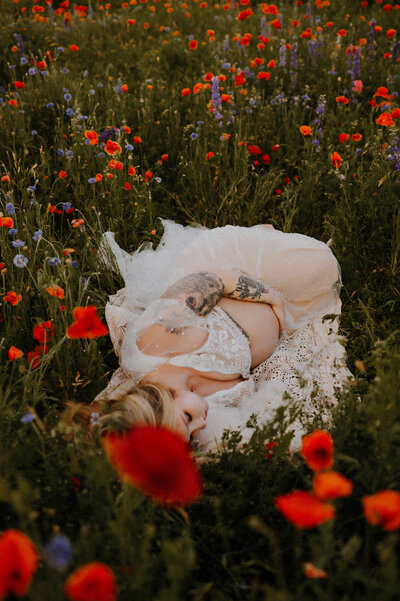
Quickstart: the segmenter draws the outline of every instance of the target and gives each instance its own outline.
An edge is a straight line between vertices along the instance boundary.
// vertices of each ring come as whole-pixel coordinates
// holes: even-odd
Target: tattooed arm
[[[277,292],[253,276],[221,270],[217,272],[209,272],[203,271],[194,273],[184,277],[172,285],[163,293],[162,298],[172,298],[183,302],[199,316],[207,316],[223,296],[233,299],[245,301],[262,302],[270,305],[278,319],[281,331],[285,328],[285,320],[283,299]]]

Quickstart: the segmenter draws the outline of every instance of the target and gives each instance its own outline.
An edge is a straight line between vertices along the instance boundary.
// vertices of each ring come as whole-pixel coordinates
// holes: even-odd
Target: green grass
[[[17,528],[29,535],[41,552],[42,561],[26,599],[61,601],[65,577],[77,566],[95,560],[107,562],[117,575],[120,601],[191,601],[272,600],[397,601],[400,595],[398,534],[367,525],[362,512],[361,497],[385,489],[400,490],[400,286],[400,180],[399,119],[390,128],[375,123],[380,113],[399,108],[400,53],[396,37],[386,37],[400,15],[399,5],[330,0],[328,7],[282,0],[277,4],[283,28],[277,30],[269,24],[277,16],[263,13],[262,4],[252,4],[253,15],[241,22],[236,18],[243,6],[193,2],[147,2],[127,5],[93,1],[87,17],[77,16],[69,5],[70,21],[41,2],[45,11],[34,17],[33,2],[4,0],[1,12],[0,177],[0,213],[7,217],[12,203],[15,235],[0,227],[0,315],[0,529]],[[183,511],[161,509],[132,489],[120,484],[98,444],[88,447],[65,407],[66,401],[89,402],[105,386],[117,364],[109,337],[84,342],[65,338],[74,307],[94,303],[103,317],[106,299],[122,285],[122,279],[99,261],[96,254],[103,232],[113,230],[121,247],[132,252],[143,241],[157,242],[163,233],[159,217],[208,226],[273,224],[275,228],[333,240],[332,248],[341,264],[343,281],[341,330],[346,339],[348,365],[355,375],[355,383],[341,398],[334,418],[335,468],[354,482],[353,496],[336,502],[336,520],[311,531],[297,532],[274,507],[275,496],[297,488],[311,488],[311,472],[300,459],[288,458],[283,416],[263,428],[245,451],[237,451],[235,433],[216,459],[201,465],[206,489],[199,502]],[[72,562],[64,572],[51,566],[42,549],[57,531],[70,538],[74,551]],[[56,332],[38,369],[32,369],[26,356],[37,344],[32,335],[35,324],[52,319]],[[86,129],[120,143],[122,170],[112,169],[101,145],[85,144]],[[207,88],[206,73],[220,76],[221,93],[230,93],[231,104],[223,101],[220,120],[210,111],[211,87]],[[306,579],[301,564],[309,560],[329,572],[327,580]],[[358,47],[363,92],[352,91],[355,63],[347,47]],[[281,436],[281,444],[267,461],[263,441]],[[58,285],[65,291],[65,299],[52,298],[45,289]],[[270,156],[269,164],[247,150],[251,143]],[[13,345],[25,352],[21,359],[9,361],[8,350]],[[15,307],[3,299],[10,290],[23,296]],[[314,122],[321,97],[327,101],[320,125]],[[342,133],[363,135],[360,141],[339,142]],[[12,261],[21,252],[29,262],[18,269]],[[333,167],[330,157],[336,150],[342,157],[340,168]],[[235,76],[247,68],[245,85],[235,85]],[[20,421],[29,408],[37,418],[28,424]],[[380,85],[388,88],[389,100],[375,95]],[[252,34],[250,45],[241,45],[238,38],[247,32]],[[298,128],[309,124],[314,135],[304,137]],[[256,78],[260,69],[271,73],[269,81]],[[197,49],[189,50],[190,35],[199,42]],[[250,66],[257,56],[265,61],[263,66]],[[26,87],[16,91],[13,81],[23,81]],[[259,34],[270,38],[261,50]],[[62,203],[71,203],[74,212],[63,211]],[[342,94],[349,99],[348,105],[335,101]],[[195,95],[192,88],[198,82],[205,86]],[[73,227],[72,219],[84,219],[82,226]],[[313,38],[300,37],[311,26]],[[12,246],[14,240],[24,241],[23,249]],[[32,239],[37,230],[43,231],[39,241]],[[41,75],[37,60],[47,64]],[[88,183],[98,173],[103,181]],[[182,96],[182,88],[191,88],[190,95]],[[346,38],[335,35],[344,27]]]

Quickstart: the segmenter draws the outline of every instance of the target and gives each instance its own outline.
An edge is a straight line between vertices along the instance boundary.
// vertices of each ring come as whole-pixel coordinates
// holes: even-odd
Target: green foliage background
[[[400,596],[398,535],[367,526],[362,514],[361,497],[385,488],[400,490],[400,352],[399,347],[400,157],[398,147],[399,121],[386,128],[375,123],[379,114],[399,107],[400,54],[396,36],[386,36],[400,14],[398,4],[344,1],[311,3],[280,0],[278,7],[281,30],[270,25],[275,18],[254,1],[250,18],[238,21],[241,5],[188,2],[91,3],[86,11],[38,2],[44,12],[33,12],[34,2],[3,0],[1,13],[0,176],[0,212],[7,217],[7,203],[13,203],[15,235],[0,227],[1,269],[0,322],[0,529],[17,528],[29,535],[41,551],[42,563],[26,598],[63,600],[63,582],[73,568],[98,558],[112,566],[118,578],[119,600],[229,600],[397,600]],[[109,338],[78,342],[64,337],[75,306],[95,304],[103,316],[106,299],[122,285],[122,279],[96,259],[102,232],[113,230],[118,243],[129,252],[148,240],[157,243],[163,233],[159,217],[208,226],[270,224],[279,229],[333,240],[333,249],[341,265],[343,281],[342,333],[347,339],[348,363],[356,381],[341,397],[334,419],[335,467],[354,482],[354,495],[337,503],[337,520],[311,532],[295,532],[274,507],[274,497],[296,488],[311,488],[311,474],[300,459],[287,457],[286,415],[259,430],[247,448],[237,451],[239,432],[227,437],[225,449],[201,467],[206,487],[202,500],[184,511],[160,509],[134,490],[120,484],[97,443],[88,446],[65,406],[66,401],[89,402],[104,387],[117,364]],[[42,548],[57,531],[70,538],[75,553],[67,571],[55,570]],[[26,354],[34,349],[33,326],[51,318],[57,331],[38,370],[30,367]],[[122,170],[112,169],[100,145],[86,145],[84,131],[106,132],[121,145]],[[232,101],[221,105],[221,120],[210,111],[211,89],[192,90],[208,73],[227,76],[219,82]],[[329,572],[326,581],[306,580],[301,565],[308,560]],[[355,68],[352,45],[359,49],[362,93],[352,91]],[[269,164],[248,151],[247,144],[255,144],[271,159]],[[318,134],[316,109],[323,95],[327,103]],[[24,351],[24,358],[10,362],[7,350],[13,345]],[[277,437],[281,441],[267,461],[264,443]],[[65,290],[65,299],[52,298],[45,289],[57,285]],[[341,132],[362,134],[361,141],[338,142]],[[12,290],[23,296],[15,307],[3,299]],[[332,152],[339,152],[343,161],[337,170],[329,160]],[[12,264],[18,252],[29,260],[23,269]],[[246,69],[246,85],[235,86],[235,75]],[[20,422],[28,409],[36,415],[34,422]],[[271,72],[270,81],[257,79],[259,69]],[[311,125],[313,136],[302,136],[299,126]],[[375,95],[379,86],[388,88],[389,99]],[[249,46],[239,42],[245,32],[253,34]],[[250,66],[255,57],[264,58],[264,66]],[[104,176],[102,182],[88,183],[98,172]],[[85,224],[73,228],[72,219],[83,219]],[[17,91],[13,81],[23,81],[26,87]],[[342,94],[349,99],[348,105],[335,101]],[[270,38],[262,50],[259,34]],[[198,41],[197,49],[188,49],[191,38]],[[32,239],[37,229],[43,231],[39,241]],[[68,214],[63,203],[70,203],[75,210]],[[18,239],[25,243],[21,249],[11,245]],[[136,175],[128,176],[128,166],[136,167]],[[310,26],[312,38],[300,36]],[[336,35],[344,27],[347,36]]]

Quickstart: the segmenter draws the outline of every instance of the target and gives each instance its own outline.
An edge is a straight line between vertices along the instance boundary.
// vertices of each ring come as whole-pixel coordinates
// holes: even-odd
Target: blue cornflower
[[[196,140],[198,138],[198,134],[196,132],[192,132],[191,134],[191,138],[192,140]]]
[[[91,184],[92,184],[96,183],[96,179],[93,177],[92,177],[88,179],[88,183]]]
[[[62,157],[65,154],[63,149],[59,148],[57,150],[57,154]]]
[[[26,57],[24,56],[22,56],[21,59],[20,64],[23,65],[27,64],[28,61]]]
[[[32,413],[28,411],[23,415],[21,419],[20,418],[21,423],[25,424],[31,422],[35,420],[35,415]]]
[[[315,147],[319,145],[320,143],[321,142],[317,139],[313,139],[312,142],[313,146]]]
[[[167,26],[163,29],[165,30],[163,31],[170,32],[170,28],[171,27]]]
[[[47,70],[44,70],[40,71],[40,73],[42,76],[46,76],[50,74],[49,73]]]
[[[68,539],[64,536],[60,534],[56,534],[51,540],[45,547],[44,549],[48,560],[53,567],[60,570],[63,570],[67,568],[72,558],[73,552],[72,546]]]
[[[57,51],[61,53],[65,52],[64,51],[64,48],[62,47],[57,47]]]
[[[68,107],[65,112],[66,112],[67,116],[73,116],[75,114],[72,108],[70,107]]]
[[[24,241],[17,239],[12,241],[12,246],[15,248],[20,248],[24,247],[25,243]]]
[[[37,74],[38,72],[36,67],[30,67],[28,70],[29,75],[31,75],[32,76]]]
[[[163,178],[157,177],[155,177],[155,181],[158,183],[161,183],[162,179]]]
[[[67,67],[62,67],[64,68],[60,71],[64,74],[69,73],[69,69]]]
[[[62,203],[62,207],[64,211],[69,211],[67,210],[71,209],[72,205],[70,202],[64,202],[66,203]]]
[[[99,82],[97,85],[98,88],[101,88],[105,85],[103,83]]]
[[[224,69],[229,69],[231,65],[229,62],[224,62],[223,64],[222,62],[221,68]]]
[[[88,69],[87,71],[86,69],[83,73],[84,78],[85,77],[88,77],[89,73]]]
[[[10,70],[11,69],[15,69],[15,65],[9,65]]]
[[[37,133],[37,130],[32,130],[31,133],[31,135],[37,135],[38,131]]]
[[[125,149],[129,151],[133,151],[134,150],[134,146],[130,144],[126,144],[125,147]]]
[[[90,95],[94,95],[95,94],[95,90],[94,89],[90,89],[88,93]]]
[[[8,234],[11,235],[13,235],[17,234],[17,229],[13,228],[11,228],[8,230]]]
[[[38,241],[40,238],[42,234],[42,230],[38,229],[40,230],[35,231],[35,232],[32,238],[33,238],[34,241]]]
[[[104,152],[100,152],[95,156],[98,158],[103,158],[105,157],[105,153]]]
[[[29,186],[27,189],[28,192],[35,192],[36,190],[36,186]]]
[[[86,277],[82,277],[82,282],[83,286],[85,286],[87,281],[87,278]]]
[[[50,108],[54,107],[54,103],[51,102],[46,104],[46,108]]]
[[[48,263],[52,266],[53,266],[57,265],[61,263],[61,261],[58,257],[54,257],[52,258],[48,258]]]
[[[78,264],[76,260],[72,260],[71,262],[71,266],[75,268],[79,267],[78,266]]]
[[[67,150],[65,153],[65,157],[68,159],[72,159],[73,157],[73,151],[71,150]]]
[[[14,215],[15,213],[15,209],[13,204],[11,203],[7,203],[6,206],[6,211],[8,215]]]
[[[13,260],[14,265],[19,268],[24,268],[27,264],[28,262],[28,258],[21,254],[16,254]]]

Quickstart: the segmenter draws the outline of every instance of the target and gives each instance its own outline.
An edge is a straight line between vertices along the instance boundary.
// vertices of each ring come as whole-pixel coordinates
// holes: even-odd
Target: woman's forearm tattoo
[[[196,314],[202,316],[207,316],[224,295],[225,289],[222,280],[215,274],[211,272],[205,272],[201,271],[184,277],[172,285],[162,294],[162,298],[177,298],[183,300],[187,306]]]
[[[231,298],[248,299],[248,298],[255,299],[260,298],[263,293],[269,293],[269,290],[265,288],[262,282],[257,279],[247,275],[240,275],[239,277],[234,291],[226,293],[226,296]]]

